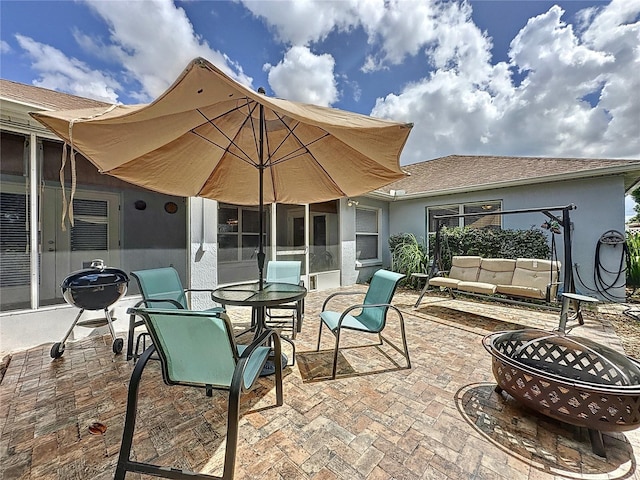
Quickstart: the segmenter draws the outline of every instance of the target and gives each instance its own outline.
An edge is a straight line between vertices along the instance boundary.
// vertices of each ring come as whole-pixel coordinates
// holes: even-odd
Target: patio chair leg
[[[408,350],[408,346],[406,337],[406,333],[404,321],[402,314],[400,312],[400,325],[403,344],[405,355],[407,362],[407,368],[411,368],[411,364]]]
[[[302,329],[303,315],[303,301],[299,301],[301,302],[298,302],[296,312],[297,316],[297,320],[296,329],[298,333],[300,333]]]
[[[320,349],[321,338],[323,322],[322,323],[322,319],[319,323],[319,329],[317,346],[316,351],[319,351]]]
[[[130,455],[135,427],[137,413],[137,409],[139,385],[143,370],[156,347],[150,346],[142,355],[136,363],[134,370],[132,374],[129,386],[124,430],[114,480],[124,480],[130,465]]]
[[[340,332],[340,328],[338,328],[335,333],[336,338],[334,352],[333,358],[332,379],[336,379],[337,368],[338,358],[339,346]]]
[[[295,343],[291,340],[285,337],[280,336],[279,338],[282,340],[286,341],[288,343],[292,346],[292,355],[293,359],[292,364],[291,366],[295,366]]]
[[[227,433],[224,464],[222,479],[232,479],[234,475],[235,464],[237,448],[240,401],[240,391],[231,390],[229,394],[227,429]]]

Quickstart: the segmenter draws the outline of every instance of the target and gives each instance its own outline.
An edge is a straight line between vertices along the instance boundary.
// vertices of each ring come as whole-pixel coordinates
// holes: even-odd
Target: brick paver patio
[[[587,432],[552,420],[519,406],[513,399],[495,394],[490,356],[481,345],[482,336],[496,330],[530,327],[556,328],[559,314],[496,304],[489,305],[437,296],[426,297],[418,310],[413,308],[416,292],[398,292],[394,302],[405,314],[412,369],[406,369],[402,357],[388,346],[345,349],[340,357],[339,380],[327,380],[333,337],[324,331],[322,352],[314,353],[321,303],[330,292],[321,292],[308,294],[304,327],[296,342],[298,353],[295,366],[286,368],[283,407],[272,408],[275,398],[272,379],[262,379],[258,389],[244,397],[236,473],[237,479],[567,479],[638,479],[636,452],[640,450],[640,431],[604,434],[607,460],[592,454]],[[54,361],[49,356],[50,344],[14,354],[0,388],[0,476],[5,479],[113,479],[122,433],[128,381],[133,367],[122,355],[112,355],[109,335],[69,343],[63,357]],[[220,474],[225,439],[226,395],[219,393],[208,399],[202,390],[163,385],[157,362],[150,362],[143,376],[133,453],[138,460]],[[573,331],[621,350],[612,328],[596,314],[589,315],[586,325]],[[241,329],[247,317],[246,309],[231,309],[230,314]],[[345,346],[364,343],[365,335],[344,334]],[[108,427],[104,434],[90,434],[89,427],[96,421]],[[392,317],[386,334],[398,340],[397,325]]]

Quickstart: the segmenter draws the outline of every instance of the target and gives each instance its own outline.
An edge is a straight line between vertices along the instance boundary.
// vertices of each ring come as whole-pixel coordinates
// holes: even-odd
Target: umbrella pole
[[[264,228],[263,215],[264,206],[263,195],[263,183],[264,161],[264,148],[263,144],[264,140],[264,109],[263,105],[259,105],[259,120],[260,124],[259,131],[259,163],[258,167],[259,171],[259,242],[257,260],[258,258],[259,278],[259,289],[263,290],[264,281],[263,276],[265,257],[263,241],[263,232]]]

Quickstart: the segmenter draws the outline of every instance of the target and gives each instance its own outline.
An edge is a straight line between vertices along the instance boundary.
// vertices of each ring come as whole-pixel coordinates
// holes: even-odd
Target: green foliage
[[[628,220],[628,223],[631,223],[640,222],[640,188],[637,188],[631,192],[630,195],[636,203],[634,207],[634,211],[637,213],[633,217]]]
[[[541,229],[517,230],[481,229],[456,227],[454,228],[444,228],[441,232],[440,254],[441,262],[440,269],[449,270],[451,263],[451,257],[455,255],[476,255],[486,258],[527,258],[550,259],[551,251],[548,238]],[[429,239],[429,255],[433,256],[435,245],[435,235],[431,235]]]
[[[626,281],[627,287],[631,288],[635,291],[640,285],[640,234],[627,232],[626,239],[629,254],[627,262]]]
[[[403,280],[404,285],[417,286],[417,279],[411,277],[411,273],[425,273],[428,262],[427,247],[412,234],[408,233],[402,233],[389,237],[389,244],[392,262],[392,270],[396,272],[405,274],[407,278]]]

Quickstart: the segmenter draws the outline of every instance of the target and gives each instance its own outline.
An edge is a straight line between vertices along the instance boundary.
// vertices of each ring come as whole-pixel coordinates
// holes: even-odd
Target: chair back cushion
[[[405,275],[381,269],[375,272],[372,278],[363,303],[366,305],[377,304],[390,304],[396,289],[399,282]],[[388,306],[376,308],[367,308],[363,309],[361,314],[355,317],[372,332],[379,332],[384,328]]]
[[[481,261],[481,256],[452,256],[452,265],[449,274],[449,278],[465,281],[477,281],[478,272],[479,272]]]
[[[301,267],[301,261],[269,261],[267,265],[266,281],[269,282],[285,283],[298,285],[300,283]]]
[[[162,268],[150,269],[131,272],[131,275],[137,280],[140,291],[144,299],[166,299],[173,300],[179,303],[184,309],[188,308],[184,289],[177,271],[172,267],[164,267]],[[176,305],[170,302],[154,302],[148,307],[155,308],[177,308]]]
[[[144,309],[144,319],[161,361],[164,380],[168,384],[195,384],[226,388],[230,386],[237,361],[237,350],[231,328],[227,319],[200,312],[181,310]]]
[[[513,277],[516,261],[512,259],[490,258],[483,258],[481,262],[481,267],[479,272],[477,281],[496,285],[501,284],[510,284]]]

